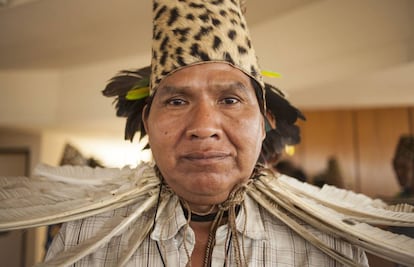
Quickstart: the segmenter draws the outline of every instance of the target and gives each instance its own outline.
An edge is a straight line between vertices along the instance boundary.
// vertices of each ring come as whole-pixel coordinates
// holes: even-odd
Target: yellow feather
[[[282,76],[281,74],[276,72],[264,70],[262,70],[261,73],[264,76],[271,78],[281,78]]]
[[[149,94],[149,87],[140,87],[142,88],[133,89],[129,91],[125,97],[128,100],[136,100],[144,98],[148,96]]]

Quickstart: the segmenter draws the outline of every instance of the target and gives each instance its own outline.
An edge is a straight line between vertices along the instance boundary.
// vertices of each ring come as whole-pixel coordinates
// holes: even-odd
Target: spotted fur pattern
[[[226,62],[238,68],[259,82],[263,88],[263,83],[255,54],[243,14],[241,10],[239,0],[153,0],[153,35],[151,89],[151,94],[155,91],[160,81],[168,75],[186,66],[213,61]]]

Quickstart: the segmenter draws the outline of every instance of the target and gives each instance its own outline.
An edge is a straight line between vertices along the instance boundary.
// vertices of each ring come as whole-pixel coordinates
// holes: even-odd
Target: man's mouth
[[[193,161],[197,161],[201,162],[204,161],[206,162],[211,161],[221,160],[226,158],[230,156],[230,154],[226,152],[216,151],[204,151],[200,152],[196,151],[198,152],[193,152],[185,153],[182,157],[187,160]]]

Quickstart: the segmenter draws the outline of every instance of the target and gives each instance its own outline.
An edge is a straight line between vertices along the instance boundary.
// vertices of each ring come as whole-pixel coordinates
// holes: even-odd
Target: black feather
[[[116,97],[115,101],[116,115],[119,117],[127,117],[124,138],[132,142],[136,132],[140,132],[140,141],[146,134],[142,121],[142,113],[147,101],[148,97],[136,100],[130,100],[126,99],[127,92],[137,86],[149,81],[151,70],[150,66],[131,71],[132,70],[123,70],[116,76],[112,78],[102,92],[104,96],[111,97]]]
[[[291,124],[295,123],[299,117],[301,120],[306,120],[304,115],[302,114],[300,110],[290,104],[281,91],[275,87],[266,83],[265,85],[266,99],[266,103],[267,107],[274,116],[276,120],[279,118]]]
[[[120,72],[117,76],[113,77],[102,92],[104,96],[110,97],[119,96],[125,96],[129,90],[130,90],[138,83],[144,79],[148,79],[150,75],[151,71],[150,66],[148,66],[134,71],[128,70],[124,70]]]
[[[281,91],[272,85],[266,84],[265,85],[266,103],[267,109],[276,121],[276,127],[266,132],[266,136],[262,146],[262,155],[265,161],[283,153],[283,151],[286,145],[294,145],[300,143],[301,138],[300,135],[300,128],[295,124],[298,119],[306,120],[305,117],[300,110],[290,104]]]

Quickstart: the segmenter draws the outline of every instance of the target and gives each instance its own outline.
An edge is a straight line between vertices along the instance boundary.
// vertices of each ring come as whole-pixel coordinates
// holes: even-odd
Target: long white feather
[[[266,182],[270,184],[276,183],[281,187],[298,195],[313,199],[318,202],[324,205],[346,214],[351,218],[358,219],[358,221],[362,221],[373,224],[392,225],[397,225],[401,226],[414,227],[414,207],[407,204],[403,205],[393,206],[388,205],[380,199],[372,199],[365,195],[356,193],[349,190],[342,189],[332,186],[326,185],[321,188],[305,183],[299,181],[295,179],[282,175],[276,180]]]
[[[149,165],[145,164],[134,170],[128,169],[117,170],[109,168],[107,174],[104,168],[96,170],[88,167],[74,167],[68,166],[64,168],[42,168],[42,177],[29,178],[25,177],[0,177],[0,227],[0,231],[32,227],[58,223],[90,216],[112,209],[130,204],[137,198],[141,196],[157,190],[160,181],[154,174],[153,168]],[[80,183],[76,181],[82,179],[85,172],[97,177],[101,174],[106,180],[105,184],[89,183]],[[47,169],[52,175],[45,171]]]
[[[45,164],[40,164],[36,166],[34,172],[34,176],[47,177],[48,180],[62,182],[70,184],[79,185],[104,185],[110,182],[115,181],[120,178],[127,177],[131,174],[132,170],[128,167],[123,167],[122,169],[114,168],[99,168],[101,167],[92,168],[84,166],[76,166],[68,165],[57,167],[50,166]]]
[[[129,243],[130,245],[126,251],[121,255],[118,265],[118,267],[122,267],[126,265],[136,250],[137,250],[149,233],[153,225],[153,221],[149,220],[145,225],[145,226],[139,229],[136,229],[129,239]],[[161,214],[170,200],[171,198],[171,194],[167,194],[169,195],[163,195],[161,199],[161,201],[158,208],[157,209],[157,217]]]

